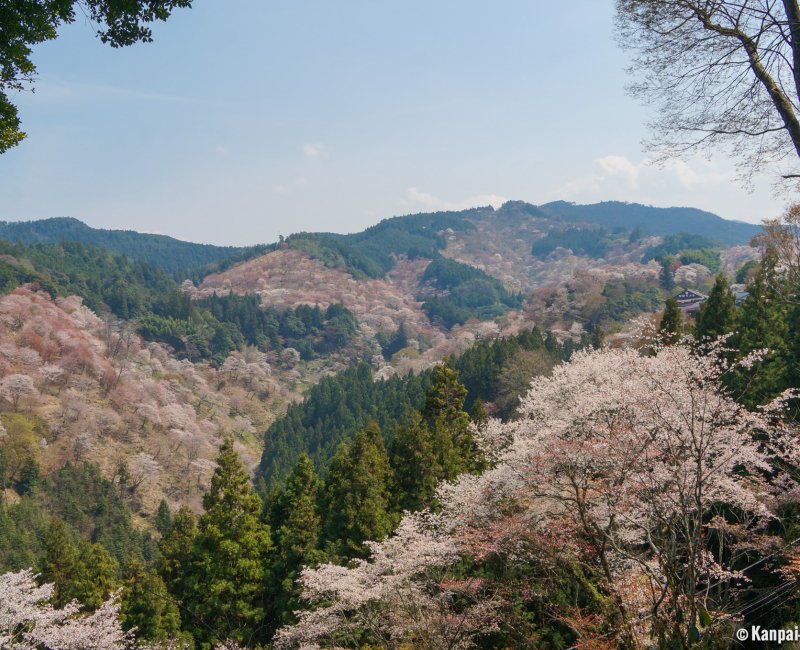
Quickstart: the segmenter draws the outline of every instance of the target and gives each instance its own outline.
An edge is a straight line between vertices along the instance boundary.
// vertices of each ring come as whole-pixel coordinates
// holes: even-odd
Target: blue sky
[[[356,231],[392,215],[499,203],[509,198],[539,203],[557,199],[591,202],[608,199],[700,207],[727,217],[756,222],[781,212],[784,202],[770,193],[769,179],[758,180],[754,193],[747,193],[734,178],[733,162],[724,156],[670,163],[664,170],[649,165],[640,143],[646,134],[647,112],[624,93],[626,56],[614,43],[612,0],[535,1],[411,0],[390,3],[364,0],[196,0],[193,9],[180,11],[156,29],[155,42],[117,50],[103,46],[83,19],[65,28],[57,40],[37,47],[34,57],[40,73],[35,92],[17,96],[28,140],[0,157],[0,220],[20,220],[72,215],[94,226],[160,232],[187,240],[231,244],[274,241],[279,235],[304,230]]]

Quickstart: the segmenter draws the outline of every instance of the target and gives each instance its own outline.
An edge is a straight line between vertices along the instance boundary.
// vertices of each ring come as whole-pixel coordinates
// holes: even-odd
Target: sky
[[[536,204],[560,199],[584,203],[609,200],[698,207],[729,218],[755,222],[781,214],[787,198],[773,196],[770,177],[759,178],[749,193],[735,177],[734,161],[722,154],[654,166],[640,143],[647,135],[648,111],[626,94],[628,56],[614,40],[612,0],[547,1],[543,0],[406,0],[397,3],[368,0],[195,0],[193,8],[179,11],[155,29],[155,42],[115,50],[103,45],[84,18],[62,29],[58,39],[36,47],[33,58],[39,73],[34,93],[16,95],[27,140],[0,157],[0,219],[10,221],[72,216],[96,227],[156,232],[191,241],[241,245],[268,242],[297,231],[356,232],[389,216],[523,200]]]

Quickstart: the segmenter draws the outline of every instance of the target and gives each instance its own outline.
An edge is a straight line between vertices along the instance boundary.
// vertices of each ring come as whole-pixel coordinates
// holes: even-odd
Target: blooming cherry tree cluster
[[[280,648],[321,641],[345,643],[356,625],[381,642],[409,642],[416,647],[456,647],[428,642],[430,629],[458,618],[441,571],[461,555],[479,562],[491,556],[541,565],[550,561],[583,566],[599,579],[610,609],[604,623],[571,627],[590,629],[597,647],[616,638],[632,648],[681,638],[687,646],[702,630],[711,630],[737,608],[737,596],[747,585],[748,577],[739,571],[746,553],[774,551],[779,541],[768,535],[766,525],[775,518],[773,504],[792,487],[775,476],[775,450],[763,442],[765,434],[781,437],[780,454],[793,459],[799,447],[790,430],[776,432],[771,411],[747,412],[729,394],[722,381],[732,367],[721,340],[700,351],[688,344],[653,347],[647,355],[632,349],[585,350],[576,354],[571,362],[557,367],[550,377],[538,377],[522,399],[517,420],[507,423],[492,421],[474,433],[492,466],[481,475],[465,475],[438,488],[439,512],[435,515],[407,515],[395,536],[372,546],[372,558],[347,568],[328,565],[303,571],[304,597],[317,608],[300,614],[298,624],[281,630],[275,638]],[[471,606],[493,610],[499,593],[475,591]],[[465,646],[487,629],[463,624],[458,642]],[[409,611],[408,603],[417,603],[426,613],[422,625]],[[444,624],[435,638],[450,642]]]
[[[49,602],[54,590],[53,584],[37,585],[34,574],[30,569],[17,572],[0,575],[0,647],[12,650],[33,650],[44,647],[50,650],[118,650],[132,645],[133,635],[123,631],[118,618],[119,606],[114,597],[92,613],[87,615],[80,614],[80,604],[73,602],[61,609],[53,607]]]

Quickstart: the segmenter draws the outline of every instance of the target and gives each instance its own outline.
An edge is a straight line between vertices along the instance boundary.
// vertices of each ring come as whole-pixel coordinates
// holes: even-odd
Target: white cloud
[[[722,171],[713,163],[705,160],[695,159],[690,162],[679,160],[670,160],[662,165],[653,164],[648,158],[636,163],[621,155],[608,155],[594,160],[594,171],[588,175],[568,181],[555,190],[555,195],[564,199],[579,201],[593,201],[617,198],[626,200],[648,202],[672,196],[690,198],[695,192],[729,185],[736,179],[733,171]]]
[[[462,210],[474,207],[482,207],[487,205],[491,205],[496,208],[506,202],[509,198],[494,194],[485,194],[469,197],[460,201],[447,201],[421,191],[417,187],[412,187],[407,190],[405,199],[402,201],[402,205],[411,206],[429,211],[453,210],[452,211]]]
[[[324,153],[325,149],[325,145],[319,141],[315,143],[307,143],[303,145],[303,153],[308,157],[317,157]]]
[[[275,184],[272,189],[275,193],[280,194],[285,194],[288,192],[288,188],[285,185],[281,184]]]

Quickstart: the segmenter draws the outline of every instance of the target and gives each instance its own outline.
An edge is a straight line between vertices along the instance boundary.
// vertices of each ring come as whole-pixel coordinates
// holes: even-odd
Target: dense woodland
[[[142,484],[157,474],[157,459],[140,454],[135,467],[122,462],[111,475],[79,453],[55,471],[41,466],[41,445],[61,437],[29,407],[40,389],[58,397],[64,376],[107,361],[65,363],[31,324],[22,326],[19,345],[34,345],[50,362],[35,386],[28,374],[7,374],[0,381],[4,410],[0,415],[0,569],[0,593],[25,593],[35,610],[46,599],[65,621],[104,630],[114,639],[134,634],[140,646],[209,648],[226,641],[245,647],[537,647],[633,647],[647,639],[680,647],[712,643],[730,633],[727,611],[759,624],[797,620],[800,604],[792,591],[797,509],[791,495],[796,462],[793,395],[785,392],[800,380],[800,328],[794,280],[767,232],[762,261],[743,264],[734,279],[718,274],[708,300],[694,320],[668,299],[656,329],[622,350],[603,348],[601,327],[590,329],[579,339],[524,327],[517,335],[484,339],[422,372],[376,379],[372,358],[322,379],[260,434],[264,453],[253,478],[236,451],[243,434],[233,427],[221,447],[200,509],[172,506],[165,500],[143,510]],[[219,384],[242,381],[247,399],[260,400],[266,389],[246,377],[258,354],[292,351],[309,363],[346,349],[360,327],[354,315],[340,304],[273,309],[254,295],[216,295],[192,300],[163,269],[81,243],[4,244],[1,262],[6,293],[26,283],[55,297],[77,294],[115,330],[128,321],[144,342],[166,344],[190,383],[198,383],[191,364],[213,368]],[[484,272],[438,255],[442,234],[458,222],[451,214],[386,225],[354,242],[334,236],[299,237],[300,245],[334,265],[355,263],[381,274],[391,271],[392,254],[431,256],[420,285],[430,314],[445,329],[474,317],[489,318],[520,306],[524,299]],[[627,280],[606,283],[591,322],[623,321],[658,309],[672,288],[667,280],[676,260],[720,260],[716,243],[679,233],[645,252],[663,267],[661,287]],[[689,473],[709,496],[682,511],[659,497],[677,489],[673,472],[700,463],[720,473],[714,481]],[[700,399],[715,404],[700,452],[680,441],[694,429],[682,419],[688,404]],[[375,354],[386,362],[412,343],[406,325],[375,333]],[[381,261],[380,241],[406,231],[419,253],[404,244]],[[141,406],[141,431],[180,435]],[[100,388],[115,396],[127,379],[99,369]],[[732,279],[746,281],[750,295],[737,308],[729,286]],[[643,550],[642,533],[649,530],[654,554]],[[674,397],[673,411],[658,412],[667,395]],[[625,517],[619,524],[605,514],[611,506]],[[110,431],[121,431],[115,416],[105,413]],[[662,438],[644,436],[667,422]],[[693,557],[694,574],[686,575],[685,556]],[[637,496],[630,502],[609,485]],[[613,235],[631,243],[632,232]],[[675,526],[688,517],[691,530]],[[126,358],[111,357],[109,369]]]

